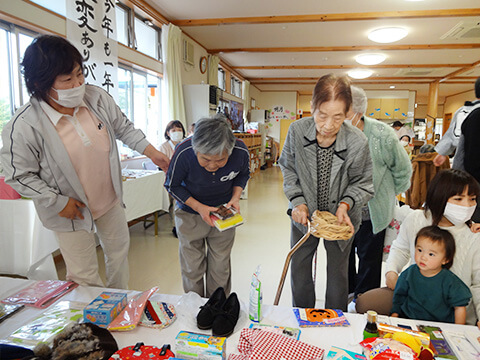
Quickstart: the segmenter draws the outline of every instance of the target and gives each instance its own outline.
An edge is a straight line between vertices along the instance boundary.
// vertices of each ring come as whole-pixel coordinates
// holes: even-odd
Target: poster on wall
[[[234,101],[230,101],[230,112],[229,117],[232,123],[232,128],[233,130],[237,130],[242,132],[246,129],[244,129],[243,108],[243,104]]]
[[[66,12],[67,16],[67,38],[80,52],[83,58],[83,67],[86,83],[96,85],[105,89],[118,102],[117,74],[118,64],[118,47],[116,39],[116,18],[114,0],[108,0],[101,1],[93,0],[76,0],[66,2],[67,6]]]
[[[277,122],[283,119],[295,120],[296,118],[296,113],[294,110],[293,112],[288,109],[285,109],[283,105],[276,105],[270,110],[269,115],[269,120],[272,121],[277,121]]]

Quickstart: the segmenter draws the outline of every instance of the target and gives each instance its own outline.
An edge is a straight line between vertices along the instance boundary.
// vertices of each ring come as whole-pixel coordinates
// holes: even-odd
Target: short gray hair
[[[356,113],[358,113],[365,114],[367,107],[368,101],[366,93],[362,88],[355,86],[351,85],[352,101],[352,110]]]
[[[198,153],[210,155],[221,155],[226,151],[229,157],[232,152],[235,145],[236,138],[233,134],[231,127],[224,116],[220,114],[214,115],[216,116],[201,119],[195,123],[195,129],[192,140],[193,149],[196,154]]]

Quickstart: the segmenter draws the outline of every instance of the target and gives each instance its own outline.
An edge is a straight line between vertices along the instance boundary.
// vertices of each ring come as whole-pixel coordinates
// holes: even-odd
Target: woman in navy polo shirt
[[[210,297],[218,287],[224,287],[226,295],[230,293],[231,285],[231,274],[230,255],[235,235],[235,227],[221,232],[216,229],[210,218],[210,212],[215,211],[219,205],[226,204],[240,210],[239,202],[241,194],[249,178],[249,150],[242,141],[235,138],[229,125],[223,116],[218,115],[211,118],[205,118],[196,122],[194,135],[178,145],[171,160],[165,183],[166,190],[177,200],[175,211],[175,223],[179,240],[179,252],[184,292],[194,291],[203,297]]]

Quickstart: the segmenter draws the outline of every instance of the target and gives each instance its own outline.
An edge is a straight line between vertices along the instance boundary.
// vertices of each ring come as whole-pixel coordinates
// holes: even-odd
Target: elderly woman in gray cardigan
[[[367,140],[362,131],[343,123],[352,101],[349,80],[329,74],[319,79],[314,89],[311,106],[313,116],[296,121],[290,126],[279,162],[284,178],[284,190],[292,209],[291,242],[292,247],[296,244],[306,231],[307,220],[315,210],[328,211],[337,216],[339,222],[347,222],[353,230],[357,230],[361,222],[361,209],[374,194],[372,179],[372,165]],[[329,308],[346,310],[348,294],[348,261],[353,238],[336,241],[325,241],[324,246],[327,253],[327,284],[325,302],[325,308]],[[315,307],[315,288],[312,276],[312,260],[319,242],[318,238],[311,236],[292,257],[291,268],[291,277],[293,306],[309,308]]]

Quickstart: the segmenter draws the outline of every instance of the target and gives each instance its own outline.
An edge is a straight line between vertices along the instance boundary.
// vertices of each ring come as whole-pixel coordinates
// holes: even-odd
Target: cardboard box
[[[125,293],[111,292],[102,292],[98,297],[93,300],[90,304],[85,307],[84,312],[84,320],[87,322],[93,323],[101,327],[106,328],[115,317],[124,309],[127,304],[127,296]]]
[[[184,331],[180,331],[177,335],[175,341],[175,354],[182,359],[189,360],[226,360],[226,338]]]

